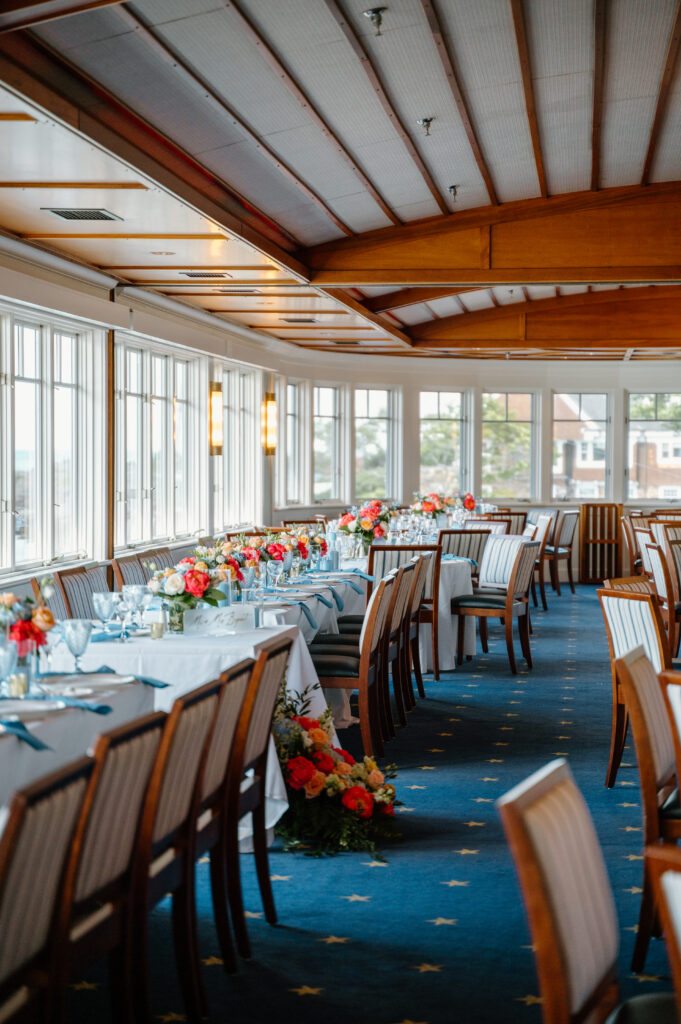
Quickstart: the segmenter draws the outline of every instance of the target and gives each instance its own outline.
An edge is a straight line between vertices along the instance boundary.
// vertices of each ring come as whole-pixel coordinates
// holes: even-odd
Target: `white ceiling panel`
[[[676,0],[646,0],[613,0],[608,10],[607,49],[602,130],[602,188],[636,183],[640,180],[656,105],[656,99],[676,8]]]
[[[681,180],[681,62],[677,60],[675,73],[657,145],[657,149],[650,176],[650,181]]]
[[[561,285],[558,292],[562,295],[572,295],[586,293],[588,289],[587,285],[576,284],[574,285]]]
[[[148,22],[154,25],[159,25],[189,18],[212,11],[219,10],[222,6],[219,0],[136,0],[135,6]]]
[[[494,287],[492,290],[498,302],[503,305],[526,301],[525,300],[522,290],[519,286]]]
[[[473,311],[492,308],[494,304],[488,291],[484,290],[464,293],[460,297],[467,311]]]
[[[439,317],[446,317],[463,314],[463,312],[457,298],[453,296],[442,298],[430,301],[428,304],[431,310]]]
[[[398,317],[404,324],[409,325],[436,319],[435,314],[423,303],[399,309],[396,313]]]
[[[505,0],[488,0],[483,4],[476,0],[459,0],[439,7],[441,16],[484,156],[491,168],[499,199],[505,201],[538,196],[538,186],[528,123],[526,117],[519,62],[513,31],[510,4]]]
[[[547,298],[555,297],[555,286],[539,285],[537,286],[528,286],[527,290],[531,300],[535,301]]]
[[[72,17],[53,20],[38,26],[33,31],[56,48],[66,53],[88,44],[129,34],[131,28],[118,16],[115,6],[83,13]]]

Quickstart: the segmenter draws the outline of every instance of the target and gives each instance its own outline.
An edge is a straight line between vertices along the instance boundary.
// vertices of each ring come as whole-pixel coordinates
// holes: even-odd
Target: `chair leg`
[[[481,647],[483,652],[487,654],[489,650],[488,645],[488,626],[486,617],[482,617],[478,618]]]
[[[545,588],[544,569],[544,558],[539,562],[538,569],[538,576],[539,588],[543,610],[546,611],[548,610]]]
[[[552,583],[553,589],[557,592],[558,596],[561,596],[561,591],[559,573],[559,564],[557,555],[555,555],[550,561]]]
[[[401,676],[403,688],[403,698],[406,709],[411,710],[416,704],[413,686],[411,671],[411,655],[408,637],[408,633],[406,631],[402,639],[401,650],[402,665],[401,672]]]
[[[529,606],[526,613],[518,617],[518,624],[521,647],[526,661],[529,668],[533,668],[529,636]]]
[[[361,737],[365,754],[369,756],[373,755],[373,747],[376,746],[376,752],[380,757],[384,753],[378,718],[378,703],[375,683],[369,688],[368,684],[359,687],[359,696],[358,705]]]
[[[464,634],[465,626],[465,616],[460,613],[457,617],[457,653],[456,664],[460,667],[463,663]]]
[[[223,843],[218,843],[210,851],[210,873],[212,898],[215,924],[225,973],[234,974],[237,970],[237,962],[231,935],[228,910],[225,865],[225,852]]]
[[[277,915],[270,881],[266,827],[265,822],[265,800],[264,795],[252,812],[253,828],[253,846],[257,877],[266,921],[273,926],[277,923]]]
[[[631,965],[631,970],[635,973],[641,973],[644,967],[650,940],[655,924],[655,907],[653,891],[648,874],[644,867],[643,891],[641,897],[641,903],[639,915],[638,928]]]
[[[389,679],[390,667],[387,663],[384,668],[381,669],[377,683],[378,689],[376,693],[376,698],[377,712],[376,721],[382,738],[386,740],[395,737],[395,730],[390,703]]]
[[[194,871],[194,862],[192,856],[191,863],[183,867],[183,879],[177,890],[173,893],[172,904],[172,922],[177,972],[188,1019],[193,1022],[197,1022],[208,1015],[207,1004],[201,973],[198,945],[195,898]]]
[[[232,811],[231,815],[235,820],[229,822],[225,845],[227,880],[227,892],[237,949],[242,958],[251,959],[251,949],[246,926],[240,872],[240,863],[238,839],[238,812]]]
[[[628,715],[626,706],[617,699],[617,692],[613,696],[613,713],[610,751],[605,783],[606,787],[610,789],[614,786],[621,761],[625,744],[628,724]]]
[[[574,596],[575,590],[573,576],[571,550],[570,548],[566,561],[569,584],[571,592]]]
[[[112,1013],[112,1019],[128,1024],[134,1020],[133,1000],[131,986],[131,953],[129,940],[123,941],[109,953],[108,961],[109,975],[109,985]]]
[[[418,632],[411,642],[411,651],[414,674],[419,695],[422,699],[426,697],[423,681],[420,659],[419,637]]]
[[[133,910],[134,916],[131,931],[133,942],[131,961],[132,972],[131,977],[134,1018],[137,1024],[147,1024],[151,1019],[151,1009],[148,946],[148,915],[145,894],[138,895],[136,902],[140,904]]]
[[[439,639],[438,620],[437,609],[433,609],[432,634],[432,646],[433,670],[434,680],[438,682],[440,678],[439,661]]]
[[[505,620],[505,632],[507,649],[511,671],[514,674],[516,674],[516,665],[513,646],[513,617],[509,614]]]
[[[537,599],[535,579],[533,574],[531,584],[531,594],[534,606],[537,607],[538,603]]]
[[[397,712],[398,720],[401,726],[406,727],[407,721],[405,706],[403,696],[403,687],[401,667],[402,658],[401,651],[398,650],[396,659],[392,663],[392,677],[393,693]],[[390,706],[388,693],[388,707]],[[392,723],[392,714],[391,716],[391,725]]]

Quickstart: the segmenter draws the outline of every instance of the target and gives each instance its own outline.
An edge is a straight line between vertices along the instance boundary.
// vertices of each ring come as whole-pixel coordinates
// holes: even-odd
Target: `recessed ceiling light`
[[[149,254],[156,256],[169,256],[176,255],[176,253],[172,251],[153,251]]]

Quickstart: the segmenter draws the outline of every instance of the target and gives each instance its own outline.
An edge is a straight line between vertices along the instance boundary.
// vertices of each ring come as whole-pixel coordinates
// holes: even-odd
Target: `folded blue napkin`
[[[358,594],[362,594],[363,592],[362,588],[353,580],[344,579],[342,580],[335,580],[336,583],[341,582],[349,587]],[[334,575],[338,575],[335,572]]]
[[[340,572],[344,573],[348,573],[357,575],[367,581],[373,582],[375,579],[375,577],[366,573],[358,568],[350,568],[346,569],[341,569]]]
[[[165,688],[169,686],[169,684],[157,679],[140,675],[135,673],[128,673],[134,675],[136,680],[147,685],[157,688]],[[106,673],[121,674],[116,672],[116,670],[106,666],[101,666],[100,668],[94,671],[94,673]]]
[[[59,694],[45,694],[35,695],[31,694],[31,699],[40,700],[58,700],[66,706],[89,711],[101,715],[111,713],[112,709],[111,706],[104,704],[97,704],[87,700],[66,696]]]
[[[338,611],[342,613],[344,606],[344,601],[336,591],[333,586],[327,583],[323,585],[330,590]]]
[[[329,608],[333,608],[333,602],[316,592],[310,591],[310,596],[315,598]],[[265,588],[265,593],[279,594],[286,597],[287,589],[279,587],[281,588]],[[295,585],[291,585],[290,587],[291,591],[296,589]]]
[[[286,603],[293,606],[294,605],[300,607],[309,624],[314,629],[318,631],[319,627],[305,601],[301,600],[296,600],[286,597]],[[267,593],[277,594],[277,592],[269,588],[265,588]]]
[[[31,733],[21,721],[7,721],[0,719],[0,726],[4,732],[8,733],[25,742],[36,750],[50,750],[53,749]]]

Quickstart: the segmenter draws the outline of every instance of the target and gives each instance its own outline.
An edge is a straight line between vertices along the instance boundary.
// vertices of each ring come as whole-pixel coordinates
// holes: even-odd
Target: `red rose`
[[[343,805],[349,810],[355,813],[359,817],[365,819],[371,817],[373,812],[374,800],[372,795],[362,786],[353,786],[344,792],[342,798]]]
[[[230,557],[227,560],[226,564],[235,570],[235,577],[239,582],[243,582],[244,578],[240,568],[239,563],[235,559]]]
[[[309,555],[309,550],[307,546],[300,541],[297,541],[297,547],[298,551],[302,559],[307,559]]]
[[[198,558],[191,556],[187,556],[181,560],[177,565],[194,565]]]
[[[300,725],[304,730],[308,731],[316,728],[320,728],[319,720],[301,716],[295,716],[292,720]]]
[[[326,554],[328,550],[328,546],[326,541],[323,538],[320,542],[320,547],[322,555]]]
[[[436,509],[433,503],[428,501],[422,501],[422,510],[427,513],[431,513]]]
[[[347,526],[354,521],[354,517],[351,513],[346,513],[340,518],[339,523],[339,527]]]
[[[475,510],[476,501],[472,494],[467,493],[463,500],[463,504],[465,509],[471,511]]]
[[[350,753],[343,749],[333,747],[332,750],[337,754],[344,760],[346,764],[353,765],[356,763],[355,759]]]
[[[10,629],[10,639],[16,641],[18,650],[18,657],[25,657],[29,652],[29,645],[28,641],[34,641],[37,648],[47,643],[44,632],[34,623],[30,620],[27,621],[19,620],[12,625]]]
[[[316,766],[313,762],[302,756],[289,759],[286,766],[287,779],[290,786],[296,790],[302,789],[311,779],[317,770]]]
[[[374,527],[374,536],[378,538],[385,536],[385,531],[383,527],[379,524]]]
[[[241,550],[241,555],[245,560],[250,561],[260,561],[260,554],[258,550],[252,547],[243,547]]]
[[[276,543],[268,545],[267,550],[273,560],[280,561],[284,561],[285,549],[283,545]]]
[[[201,598],[210,585],[210,577],[208,573],[195,570],[189,570],[184,577],[186,591],[197,598]]]
[[[381,813],[388,816],[394,816],[394,807],[392,803],[388,804],[384,804],[378,805]]]
[[[332,757],[322,751],[318,751],[311,756],[317,769],[327,775],[333,772],[335,768],[335,763]]]

